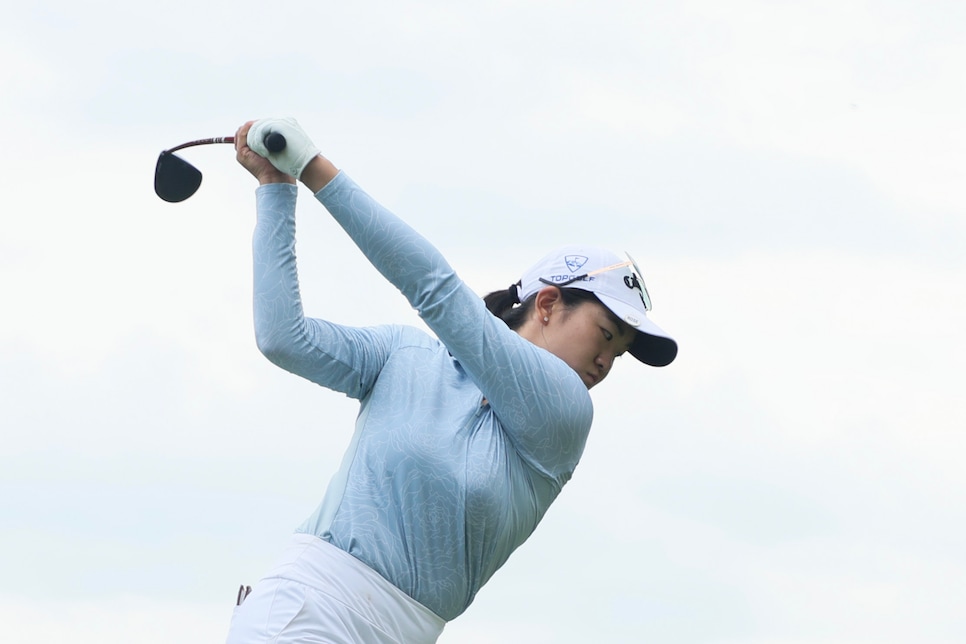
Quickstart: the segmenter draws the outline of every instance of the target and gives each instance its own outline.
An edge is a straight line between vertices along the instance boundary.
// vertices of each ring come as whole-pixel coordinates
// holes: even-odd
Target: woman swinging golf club
[[[429,644],[437,640],[446,622],[465,612],[478,591],[534,529],[577,466],[591,425],[592,405],[588,390],[606,378],[616,357],[627,352],[648,365],[663,366],[675,359],[677,343],[645,317],[650,303],[642,280],[629,262],[598,248],[575,246],[558,249],[537,262],[514,286],[479,299],[429,242],[380,205],[323,156],[293,119],[271,119],[243,124],[235,136],[237,159],[259,182],[254,244],[256,337],[259,348],[275,365],[362,402],[351,444],[318,509],[298,529],[276,567],[261,580],[233,616],[228,643],[296,642]],[[294,254],[296,178],[307,186],[380,273],[401,291],[439,338],[407,326],[352,328],[303,316]],[[283,134],[288,146],[273,154],[263,144],[267,131]]]

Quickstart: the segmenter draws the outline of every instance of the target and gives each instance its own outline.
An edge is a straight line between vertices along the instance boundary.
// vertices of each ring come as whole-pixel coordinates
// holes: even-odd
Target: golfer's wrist
[[[317,155],[308,163],[302,171],[300,178],[304,185],[310,189],[313,194],[325,187],[339,172],[337,168],[329,161],[321,155]]]
[[[278,183],[286,183],[293,184],[297,182],[294,178],[279,172],[274,173],[265,173],[258,176],[259,185],[266,185]]]

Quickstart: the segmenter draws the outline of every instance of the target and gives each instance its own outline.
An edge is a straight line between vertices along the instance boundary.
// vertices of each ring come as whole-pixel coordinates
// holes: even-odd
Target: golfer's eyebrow
[[[627,325],[621,320],[611,311],[605,307],[606,312],[609,320],[616,326],[617,330],[619,336],[623,337],[625,334],[625,328]]]
[[[631,327],[619,319],[615,314],[605,307],[608,317],[615,325],[618,331],[618,337],[625,339],[627,329],[631,329]],[[635,340],[635,333],[632,329],[630,336],[624,350],[629,351]]]

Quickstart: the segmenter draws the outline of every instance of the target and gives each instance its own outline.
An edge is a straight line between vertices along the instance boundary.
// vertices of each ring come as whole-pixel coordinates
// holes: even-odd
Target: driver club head
[[[202,181],[202,173],[196,168],[176,155],[168,151],[163,151],[159,156],[156,167],[154,185],[156,194],[165,201],[173,203],[184,201],[197,191]]]

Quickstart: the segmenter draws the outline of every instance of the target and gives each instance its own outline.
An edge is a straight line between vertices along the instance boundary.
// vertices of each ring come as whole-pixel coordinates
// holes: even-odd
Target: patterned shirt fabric
[[[577,466],[593,419],[589,393],[578,375],[559,358],[519,336],[491,313],[430,243],[359,188],[342,172],[315,195],[380,273],[402,292],[436,336],[410,326],[349,327],[303,316],[295,259],[295,211],[297,188],[290,184],[271,184],[257,188],[257,222],[254,238],[256,340],[261,351],[279,367],[360,401],[361,406],[351,443],[318,508],[296,531],[317,536],[351,554],[446,621],[463,613],[483,584],[530,535]]]

